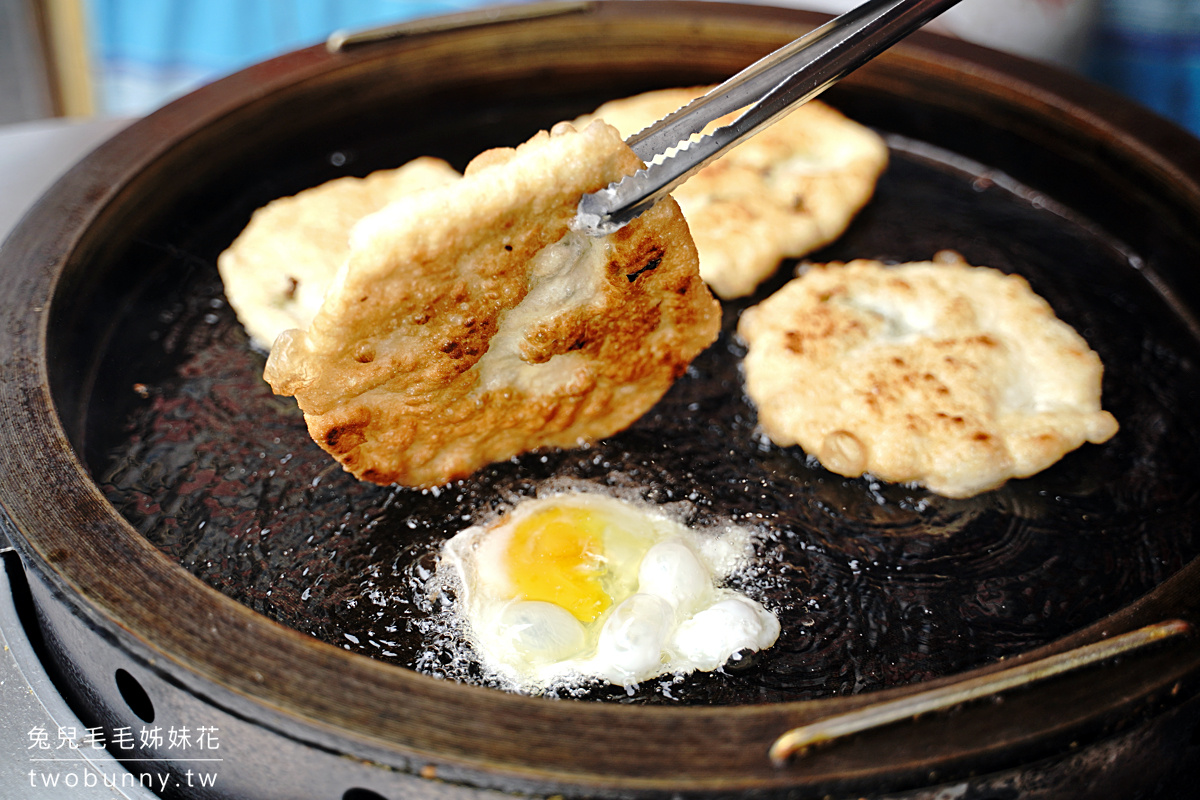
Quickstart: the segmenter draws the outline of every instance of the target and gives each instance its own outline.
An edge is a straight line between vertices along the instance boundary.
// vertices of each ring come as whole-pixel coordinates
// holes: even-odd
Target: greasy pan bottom
[[[354,483],[309,443],[292,401],[272,398],[258,376],[262,366],[224,303],[212,263],[261,204],[329,179],[438,154],[461,167],[470,156],[639,90],[716,81],[806,31],[817,17],[781,9],[649,1],[545,5],[551,15],[498,25],[448,27],[336,53],[312,47],[257,66],[194,93],[131,126],[74,169],[41,201],[0,251],[0,529],[20,556],[51,659],[82,717],[112,726],[217,724],[222,731],[221,797],[363,797],[353,786],[392,796],[468,796],[476,787],[577,796],[860,796],[942,783],[1059,756],[1093,740],[1115,741],[1196,693],[1200,650],[1193,635],[981,702],[871,730],[776,767],[766,753],[783,732],[814,720],[983,676],[1172,618],[1200,625],[1197,422],[1200,283],[1200,142],[1101,89],[1026,62],[935,37],[915,37],[835,87],[829,101],[891,137],[894,158],[874,200],[843,239],[815,258],[925,259],[948,247],[973,262],[1023,274],[1106,362],[1105,403],[1123,427],[1110,443],[1082,448],[1045,473],[965,502],[829,475],[794,450],[765,445],[740,387],[738,344],[726,334],[653,411],[627,431],[586,450],[542,453],[492,467],[438,495]],[[426,675],[451,669],[443,641],[429,635],[413,582],[447,533],[512,498],[533,493],[556,475],[672,505],[700,525],[731,518],[764,529],[764,572],[752,585],[786,620],[782,641],[745,670],[587,696],[598,703],[531,698]],[[1163,774],[1189,769],[1178,748],[1165,756]],[[170,761],[180,755],[143,745],[136,755]],[[727,305],[727,332],[745,303]]]
[[[310,441],[293,400],[273,397],[261,378],[264,358],[252,351],[224,299],[213,264],[220,239],[197,248],[185,240],[143,243],[168,254],[151,285],[132,298],[98,369],[88,432],[93,472],[109,500],[144,535],[204,582],[273,619],[334,645],[431,674],[482,683],[434,615],[441,609],[423,590],[441,542],[515,499],[573,484],[672,506],[700,527],[730,520],[763,531],[762,566],[748,584],[782,619],[779,644],[733,672],[645,682],[635,693],[599,686],[583,696],[628,702],[747,703],[813,699],[879,689],[959,672],[1045,644],[1113,612],[1150,590],[1200,552],[1194,477],[1200,473],[1199,420],[1185,411],[1199,386],[1177,365],[1200,362],[1200,346],[1136,267],[1134,254],[1053,202],[976,164],[900,139],[873,203],[848,234],[813,260],[868,257],[891,261],[926,259],[949,247],[977,263],[1022,274],[1093,345],[1106,365],[1105,405],[1122,423],[1121,433],[1106,445],[1085,447],[1045,473],[969,500],[951,500],[920,490],[841,478],[807,462],[799,448],[775,448],[756,431],[754,407],[742,393],[739,344],[732,332],[741,309],[768,295],[791,275],[792,263],[754,297],[726,305],[725,333],[659,405],[629,430],[585,450],[533,453],[432,493],[358,483]]]

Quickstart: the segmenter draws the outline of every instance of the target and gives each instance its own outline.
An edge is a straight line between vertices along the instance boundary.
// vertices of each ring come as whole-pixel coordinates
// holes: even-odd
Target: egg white
[[[457,589],[452,612],[484,669],[515,690],[534,693],[596,679],[628,687],[661,675],[717,670],[740,650],[764,650],[775,643],[780,629],[777,618],[758,602],[724,585],[731,576],[747,567],[755,555],[752,532],[732,525],[720,530],[694,530],[656,510],[605,495],[577,492],[526,500],[495,522],[468,528],[444,544],[439,568]],[[609,522],[604,537],[605,589],[613,602],[593,623],[582,622],[566,608],[546,600],[521,598],[503,556],[520,521],[551,507],[577,509],[601,516]]]

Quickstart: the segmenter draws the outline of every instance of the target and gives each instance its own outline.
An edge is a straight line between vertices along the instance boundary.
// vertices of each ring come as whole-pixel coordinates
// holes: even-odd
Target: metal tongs
[[[732,78],[625,140],[648,167],[599,191],[583,196],[578,208],[575,227],[592,235],[603,236],[621,228],[694,174],[745,139],[761,131],[952,6],[960,0],[868,0],[861,5],[761,59]],[[729,124],[704,135],[702,130],[714,120],[748,106],[747,110]]]

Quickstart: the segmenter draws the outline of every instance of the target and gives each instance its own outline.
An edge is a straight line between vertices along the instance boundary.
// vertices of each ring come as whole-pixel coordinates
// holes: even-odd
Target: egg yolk
[[[605,572],[603,538],[605,523],[587,510],[578,508],[553,507],[531,515],[516,525],[506,555],[509,577],[520,598],[527,600],[545,601],[560,605],[582,623],[594,622],[611,604],[612,600],[602,587],[601,580]]]

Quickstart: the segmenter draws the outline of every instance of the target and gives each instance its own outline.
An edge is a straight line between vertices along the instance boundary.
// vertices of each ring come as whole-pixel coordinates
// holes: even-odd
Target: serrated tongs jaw
[[[580,200],[575,226],[593,235],[607,235],[628,223],[696,172],[745,139],[762,130],[953,5],[960,0],[869,0],[861,5],[774,52],[707,93],[625,140],[647,167]],[[730,124],[704,134],[704,128],[717,119],[742,109],[747,109]]]

